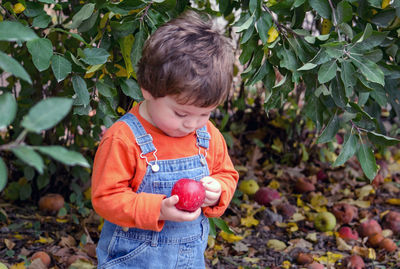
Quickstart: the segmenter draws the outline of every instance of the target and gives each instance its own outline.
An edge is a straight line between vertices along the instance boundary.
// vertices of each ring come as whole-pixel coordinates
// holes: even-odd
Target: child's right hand
[[[198,218],[201,213],[201,208],[198,208],[196,211],[192,212],[188,212],[180,210],[175,207],[175,204],[177,204],[179,200],[179,198],[177,195],[173,195],[173,196],[166,198],[162,201],[161,207],[160,216],[159,220],[164,220],[173,221],[177,222],[192,221]]]

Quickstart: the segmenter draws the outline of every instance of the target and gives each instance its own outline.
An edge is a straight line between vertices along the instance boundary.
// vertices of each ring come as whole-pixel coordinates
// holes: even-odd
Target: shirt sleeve
[[[136,193],[132,187],[132,181],[135,175],[136,166],[138,165],[136,147],[127,140],[125,140],[114,133],[103,138],[96,153],[94,161],[92,177],[92,201],[93,207],[97,213],[105,219],[115,224],[125,227],[134,227],[148,230],[161,231],[165,221],[158,221],[161,208],[161,202],[165,197],[164,195],[145,193]]]
[[[238,182],[239,176],[238,172],[234,168],[234,166],[229,156],[227,146],[225,141],[221,133],[213,125],[212,128],[215,128],[212,135],[211,143],[210,146],[215,147],[215,151],[212,157],[213,159],[208,162],[212,163],[210,170],[210,176],[219,181],[222,190],[219,202],[216,206],[208,207],[203,208],[203,213],[208,217],[220,217],[224,213],[233,197]]]

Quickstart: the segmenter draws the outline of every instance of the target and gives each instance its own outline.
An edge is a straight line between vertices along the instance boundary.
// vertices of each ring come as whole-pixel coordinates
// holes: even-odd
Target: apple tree
[[[136,65],[140,57],[142,47],[147,37],[161,25],[189,8],[207,13],[223,21],[224,32],[233,37],[237,44],[240,93],[228,101],[238,110],[244,110],[244,106],[255,87],[266,112],[284,109],[287,104],[295,104],[299,108],[296,116],[311,120],[317,133],[316,142],[328,145],[340,131],[345,133],[345,140],[340,153],[332,165],[344,165],[349,158],[356,156],[366,177],[372,180],[379,170],[373,152],[398,143],[397,130],[384,125],[383,117],[395,121],[400,113],[399,97],[400,59],[400,1],[394,0],[242,0],[193,0],[123,0],[61,1],[57,0],[5,1],[0,5],[0,188],[9,199],[28,199],[34,191],[57,186],[61,188],[67,186],[75,191],[75,200],[80,200],[79,188],[90,184],[90,165],[102,132],[130,108],[131,104],[142,99],[136,79]],[[61,180],[62,175],[68,175],[74,179]]]

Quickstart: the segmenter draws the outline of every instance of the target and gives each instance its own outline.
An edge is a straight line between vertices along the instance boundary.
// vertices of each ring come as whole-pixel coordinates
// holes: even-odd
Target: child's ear
[[[141,88],[142,94],[144,99],[146,100],[150,100],[154,99],[154,98],[149,91],[148,91],[143,88]]]

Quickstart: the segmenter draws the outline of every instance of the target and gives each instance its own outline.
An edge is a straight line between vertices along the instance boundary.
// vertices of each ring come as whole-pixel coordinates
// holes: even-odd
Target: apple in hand
[[[204,202],[206,193],[203,184],[199,181],[194,180],[192,179],[184,178],[177,181],[174,185],[171,192],[171,196],[176,194],[179,198],[179,202],[175,205],[177,209],[185,211],[192,212],[196,211]]]
[[[314,224],[317,230],[324,232],[328,231],[332,231],[335,228],[336,224],[336,219],[334,215],[332,213],[328,212],[318,212],[314,220]]]

